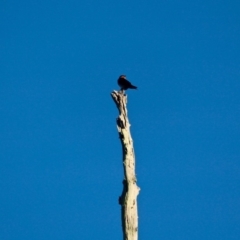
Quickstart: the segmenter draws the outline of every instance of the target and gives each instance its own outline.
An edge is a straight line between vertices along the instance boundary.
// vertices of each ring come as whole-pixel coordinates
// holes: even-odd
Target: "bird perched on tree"
[[[137,89],[137,87],[133,85],[126,79],[126,75],[120,75],[120,77],[118,79],[118,85],[120,86],[122,91],[124,90],[131,89]]]

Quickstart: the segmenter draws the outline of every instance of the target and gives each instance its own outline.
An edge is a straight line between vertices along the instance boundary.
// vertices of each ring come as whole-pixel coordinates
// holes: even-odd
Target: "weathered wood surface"
[[[117,127],[119,134],[120,140],[122,145],[124,173],[123,188],[122,194],[119,198],[119,203],[121,206],[122,223],[123,237],[124,240],[138,240],[138,220],[137,199],[140,189],[137,185],[137,181],[135,171],[135,156],[134,152],[133,143],[130,131],[130,126],[127,113],[127,106],[126,108],[127,101],[127,97],[123,91],[112,91],[111,95],[119,111],[119,115],[117,119]]]

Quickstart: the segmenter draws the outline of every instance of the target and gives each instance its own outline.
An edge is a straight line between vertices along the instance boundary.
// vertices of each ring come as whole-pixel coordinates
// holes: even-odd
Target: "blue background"
[[[2,0],[0,4],[0,185],[0,240],[9,240],[122,239],[119,199],[121,193],[123,175],[121,149],[116,127],[117,110],[109,92],[118,89],[116,81],[120,74],[126,74],[129,80],[138,87],[138,91],[128,90],[128,109],[136,155],[138,184],[141,189],[138,199],[139,215],[139,239],[184,240],[240,240],[240,234],[240,32],[240,1],[197,1],[177,0],[163,1],[152,0],[146,1],[93,1],[89,0],[73,1],[45,1],[10,1]]]

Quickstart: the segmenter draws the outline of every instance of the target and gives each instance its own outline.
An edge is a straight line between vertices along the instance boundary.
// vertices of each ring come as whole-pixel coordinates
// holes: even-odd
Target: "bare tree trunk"
[[[116,104],[119,111],[119,115],[117,119],[117,127],[119,134],[120,140],[122,145],[124,174],[123,187],[122,195],[119,198],[119,203],[121,207],[123,238],[125,240],[138,240],[138,221],[137,200],[137,196],[140,190],[136,183],[137,181],[135,171],[135,156],[134,152],[133,143],[130,132],[130,126],[127,114],[127,110],[126,106],[127,102],[127,96],[121,91],[112,91],[111,95],[113,99]]]

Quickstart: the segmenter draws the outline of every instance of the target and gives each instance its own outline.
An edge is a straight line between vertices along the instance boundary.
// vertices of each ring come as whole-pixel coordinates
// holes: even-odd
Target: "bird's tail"
[[[129,88],[133,89],[137,89],[137,87],[133,85],[132,84]]]

